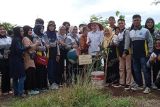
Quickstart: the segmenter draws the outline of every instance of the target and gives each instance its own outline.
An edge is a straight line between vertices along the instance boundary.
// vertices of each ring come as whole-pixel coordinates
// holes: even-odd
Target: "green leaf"
[[[120,11],[116,11],[116,16],[118,17],[120,13]]]

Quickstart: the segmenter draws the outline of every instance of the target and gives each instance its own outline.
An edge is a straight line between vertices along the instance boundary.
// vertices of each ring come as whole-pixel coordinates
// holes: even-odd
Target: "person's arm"
[[[22,54],[26,51],[32,47],[24,47],[24,46],[20,40],[16,39],[15,38],[12,42],[13,47],[10,48],[13,48],[14,52],[14,54],[17,54],[18,56],[22,56]]]
[[[35,50],[39,44],[38,43],[38,42],[33,43],[35,44],[31,44],[31,40],[28,39],[30,38],[24,37],[22,41],[22,42],[25,48],[26,47],[30,47],[30,48]]]
[[[125,39],[124,43],[125,41],[124,46],[124,52],[123,53],[127,55],[129,54],[130,43],[131,41],[130,36],[130,32],[131,31],[127,30],[125,32]]]
[[[68,36],[65,40],[65,45],[66,43],[65,48],[67,49],[71,49],[72,47],[72,41]]]
[[[100,43],[101,45],[104,37],[104,36],[103,32],[99,32],[101,33],[100,36]]]
[[[153,39],[148,29],[146,32],[146,37],[148,45],[149,53],[152,53],[153,49]]]

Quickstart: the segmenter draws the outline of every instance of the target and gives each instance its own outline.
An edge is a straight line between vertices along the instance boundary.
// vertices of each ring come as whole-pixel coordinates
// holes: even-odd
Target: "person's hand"
[[[78,48],[78,45],[74,44],[73,46],[72,44],[72,48]]]
[[[44,46],[40,46],[38,47],[39,51],[46,51],[46,47]]]
[[[37,40],[35,43],[36,46],[39,46],[40,44],[39,40],[38,42]]]
[[[123,52],[122,58],[124,58],[125,59],[127,55],[124,53]]]
[[[154,62],[156,59],[156,57],[152,57],[152,55],[149,60],[151,61],[149,62]]]
[[[56,43],[54,42],[52,42],[48,45],[50,45],[50,47],[56,47]]]
[[[67,45],[63,42],[65,41],[59,41],[59,45],[60,44],[63,46]]]

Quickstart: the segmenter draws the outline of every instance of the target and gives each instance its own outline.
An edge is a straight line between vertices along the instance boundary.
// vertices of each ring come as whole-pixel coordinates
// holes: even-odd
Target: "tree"
[[[13,29],[16,25],[10,24],[12,23],[4,22],[2,23],[0,23],[0,24],[4,26],[7,31],[12,31]]]
[[[159,23],[155,25],[156,29],[160,30],[160,21]]]
[[[97,22],[101,24],[102,24],[103,28],[104,27],[108,26],[108,18],[105,19],[101,16],[92,15],[90,18],[90,22]],[[116,11],[115,13],[117,18],[118,17],[120,19],[125,19],[125,16],[120,13],[120,11]]]
[[[116,13],[115,13],[118,18],[121,19],[125,19],[125,16],[120,13],[120,11],[116,11]]]
[[[104,17],[93,15],[90,17],[90,22],[97,22],[101,24],[102,24],[103,27],[106,27],[108,24],[108,19],[107,18],[105,19],[102,18]]]

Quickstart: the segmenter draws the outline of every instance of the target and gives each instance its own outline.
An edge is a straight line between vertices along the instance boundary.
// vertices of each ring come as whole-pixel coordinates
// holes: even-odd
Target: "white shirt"
[[[6,36],[8,37],[4,38],[1,38],[0,41],[0,49],[4,48],[5,49],[9,49],[12,41],[11,37]]]
[[[100,51],[100,47],[99,46],[102,42],[104,36],[103,32],[99,31],[93,32],[94,31],[90,31],[89,33],[88,31],[87,39],[87,43],[90,45],[88,51],[89,54],[95,56],[93,55],[97,55],[95,54]]]

